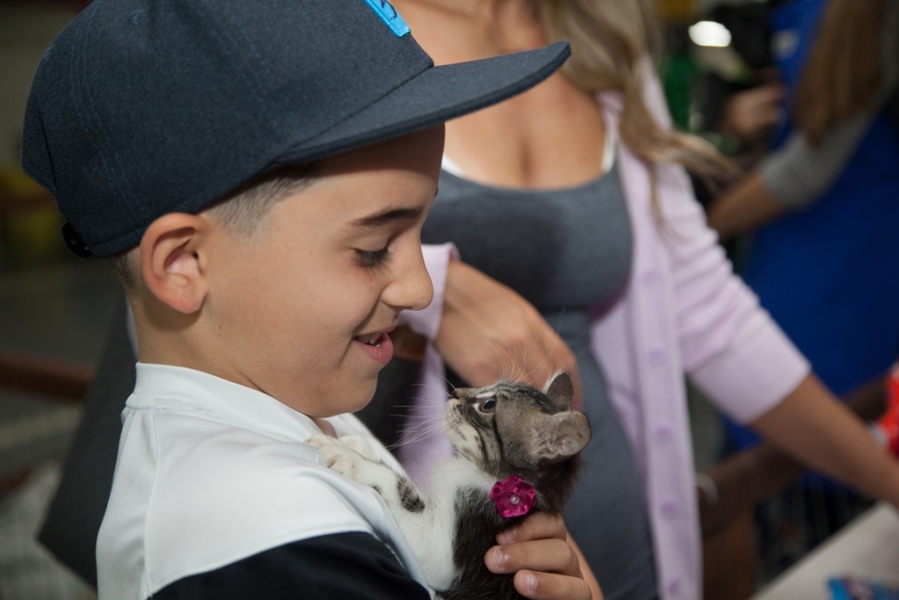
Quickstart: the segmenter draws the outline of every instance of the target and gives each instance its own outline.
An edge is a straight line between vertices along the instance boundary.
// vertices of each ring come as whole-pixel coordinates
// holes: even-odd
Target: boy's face
[[[443,126],[348,152],[324,161],[309,186],[276,204],[259,230],[248,240],[219,227],[211,234],[212,258],[208,266],[209,294],[203,309],[209,316],[216,348],[204,370],[261,391],[312,417],[325,417],[360,409],[373,397],[379,370],[391,359],[392,345],[386,334],[395,327],[400,311],[422,309],[431,302],[433,291],[420,251],[420,229],[436,193],[443,145]]]

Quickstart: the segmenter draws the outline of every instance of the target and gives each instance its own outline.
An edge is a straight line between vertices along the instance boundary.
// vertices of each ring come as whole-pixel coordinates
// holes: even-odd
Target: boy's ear
[[[151,293],[163,303],[180,312],[190,314],[200,310],[208,291],[208,282],[206,278],[207,256],[207,242],[212,224],[203,216],[181,213],[169,213],[155,220],[143,235],[140,246],[140,266],[144,281]]]

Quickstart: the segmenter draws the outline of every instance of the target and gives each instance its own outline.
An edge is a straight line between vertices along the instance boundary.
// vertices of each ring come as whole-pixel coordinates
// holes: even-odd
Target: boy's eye
[[[375,251],[356,250],[357,256],[360,263],[363,267],[371,268],[380,266],[385,263],[389,256],[389,249],[387,246],[382,249]]]

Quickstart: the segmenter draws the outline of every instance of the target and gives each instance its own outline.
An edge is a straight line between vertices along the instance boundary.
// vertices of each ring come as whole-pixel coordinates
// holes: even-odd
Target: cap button
[[[91,254],[90,250],[79,237],[69,222],[66,222],[61,229],[61,234],[64,242],[70,251],[81,258],[86,258],[92,255]]]

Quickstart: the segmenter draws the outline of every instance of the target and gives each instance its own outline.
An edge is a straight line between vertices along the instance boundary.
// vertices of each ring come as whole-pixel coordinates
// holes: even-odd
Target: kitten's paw
[[[325,447],[334,444],[339,443],[336,439],[326,435],[322,434],[315,434],[304,442],[305,444],[313,447],[320,450]]]
[[[341,443],[348,448],[353,450],[365,458],[374,462],[380,462],[380,460],[365,437],[358,435],[350,435],[339,438]]]
[[[322,457],[326,465],[333,470],[354,480],[356,470],[355,466],[357,453],[344,445],[336,439],[322,434],[317,434],[305,442],[307,444],[317,449]]]

